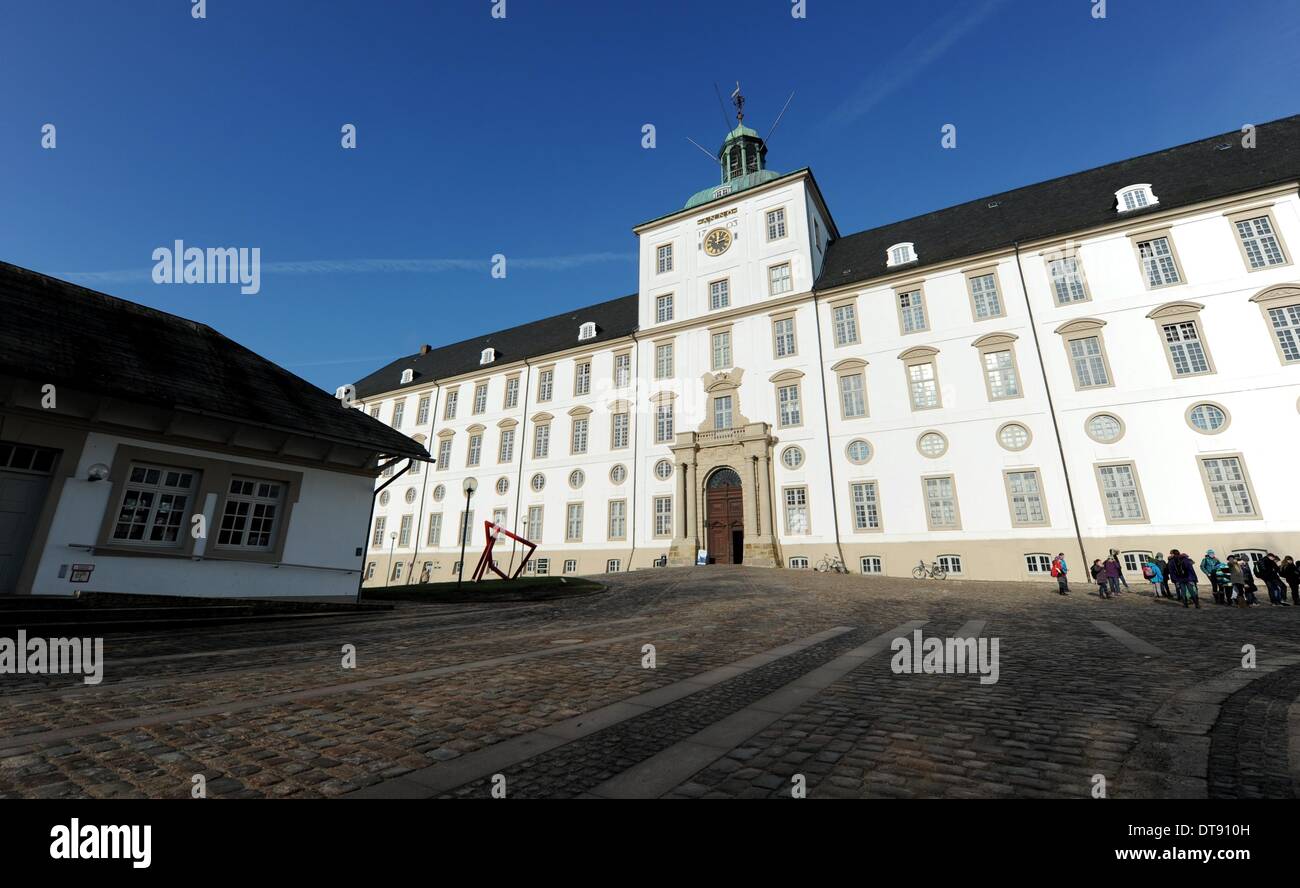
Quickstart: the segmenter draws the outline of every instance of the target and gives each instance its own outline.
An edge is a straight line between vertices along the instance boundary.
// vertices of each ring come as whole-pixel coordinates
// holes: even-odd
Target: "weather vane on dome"
[[[739,125],[744,119],[743,107],[745,102],[745,98],[741,93],[740,81],[736,81],[736,88],[731,95],[731,99],[736,108],[736,116]]]

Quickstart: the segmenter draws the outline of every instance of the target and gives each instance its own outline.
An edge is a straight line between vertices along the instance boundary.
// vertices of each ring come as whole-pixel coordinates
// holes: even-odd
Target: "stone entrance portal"
[[[709,563],[720,564],[739,564],[743,562],[744,520],[744,499],[740,476],[731,467],[723,467],[712,471],[705,483],[706,517],[706,545]]]

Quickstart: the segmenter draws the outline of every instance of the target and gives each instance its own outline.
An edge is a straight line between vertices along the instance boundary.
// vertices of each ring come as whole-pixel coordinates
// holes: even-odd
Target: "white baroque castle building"
[[[583,574],[692,563],[703,549],[711,562],[803,568],[835,554],[854,572],[902,576],[935,559],[956,577],[1013,580],[1047,577],[1051,557],[1062,551],[1081,582],[1092,559],[1116,548],[1131,571],[1145,552],[1300,552],[1300,510],[1292,449],[1300,437],[1300,278],[1292,253],[1300,244],[1300,116],[1058,178],[863,232],[841,234],[809,168],[783,174],[767,169],[764,142],[742,123],[724,139],[721,183],[697,193],[680,209],[637,226],[640,268],[638,293],[399,359],[355,384],[360,407],[427,446],[432,464],[395,462],[379,479],[366,567],[368,585],[455,579],[462,527],[469,526],[467,578],[484,544],[483,520],[493,520],[538,544],[529,572]],[[521,549],[506,542],[495,550],[502,570],[519,563]],[[467,506],[462,484],[471,475],[479,484]]]

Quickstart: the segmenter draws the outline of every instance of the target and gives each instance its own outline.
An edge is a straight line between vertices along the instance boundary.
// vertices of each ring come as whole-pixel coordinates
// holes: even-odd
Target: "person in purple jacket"
[[[1113,554],[1107,558],[1103,565],[1108,587],[1112,597],[1118,596],[1121,576],[1121,567],[1118,558]]]
[[[1169,570],[1185,608],[1194,603],[1196,609],[1200,609],[1198,592],[1198,579],[1192,559],[1178,550],[1171,550],[1169,561]]]

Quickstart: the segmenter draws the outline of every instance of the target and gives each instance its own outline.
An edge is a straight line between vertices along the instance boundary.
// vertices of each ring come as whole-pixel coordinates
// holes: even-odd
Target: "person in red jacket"
[[[1068,567],[1063,553],[1058,553],[1051,566],[1051,575],[1057,578],[1058,582],[1058,590],[1060,595],[1068,595],[1069,593],[1067,574],[1068,574]]]

